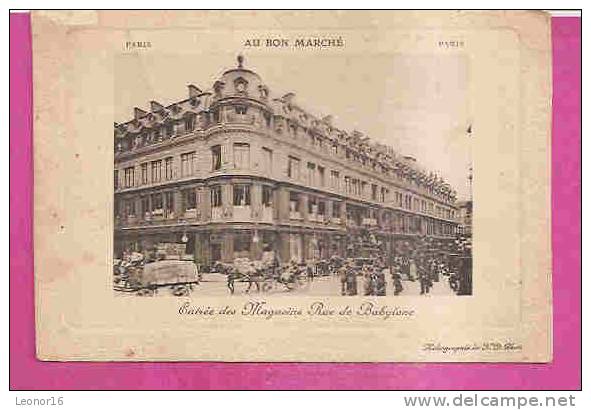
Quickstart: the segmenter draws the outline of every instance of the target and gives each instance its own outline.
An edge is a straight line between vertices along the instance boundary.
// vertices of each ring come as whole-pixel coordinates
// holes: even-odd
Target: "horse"
[[[248,287],[245,293],[249,293],[254,283],[256,287],[257,292],[260,292],[260,282],[264,280],[262,272],[251,265],[248,269],[244,266],[237,266],[233,264],[218,262],[214,263],[214,270],[227,276],[227,286],[231,294],[234,294],[235,290],[234,284],[236,281],[241,282],[248,282]]]

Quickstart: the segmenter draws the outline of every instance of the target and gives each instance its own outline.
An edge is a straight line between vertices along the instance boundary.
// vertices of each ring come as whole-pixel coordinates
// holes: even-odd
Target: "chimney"
[[[156,112],[160,111],[165,108],[158,102],[152,100],[151,102],[150,100],[150,111],[152,112]]]
[[[187,86],[189,93],[189,97],[196,97],[202,94],[202,90],[192,84],[190,84]]]
[[[147,112],[137,107],[134,107],[134,118],[137,119],[138,119],[146,115],[147,113]]]

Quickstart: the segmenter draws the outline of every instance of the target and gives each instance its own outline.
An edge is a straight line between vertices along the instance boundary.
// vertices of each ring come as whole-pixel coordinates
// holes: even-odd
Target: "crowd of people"
[[[350,258],[337,263],[338,257],[331,258],[331,266],[338,265],[334,271],[339,276],[341,287],[341,295],[383,296],[391,292],[396,296],[404,293],[409,282],[418,282],[421,296],[429,294],[435,281],[447,280],[451,289],[457,292],[458,288],[459,275],[443,257],[419,257],[415,258],[404,256],[395,256],[388,265],[384,258]]]

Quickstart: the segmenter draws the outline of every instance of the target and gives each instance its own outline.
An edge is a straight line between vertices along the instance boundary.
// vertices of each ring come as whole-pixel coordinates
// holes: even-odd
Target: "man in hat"
[[[421,295],[428,294],[432,285],[431,276],[425,259],[420,259],[417,267],[420,284],[421,291],[420,292]]]

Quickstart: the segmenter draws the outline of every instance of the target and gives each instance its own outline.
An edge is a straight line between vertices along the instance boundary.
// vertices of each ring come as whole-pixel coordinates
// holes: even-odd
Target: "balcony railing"
[[[233,220],[236,221],[251,221],[252,219],[252,212],[251,207],[247,205],[248,206],[234,206],[233,209]]]
[[[290,211],[290,219],[295,220],[302,220],[302,217],[300,212],[298,211]]]
[[[346,222],[346,226],[349,227],[356,227],[358,226],[357,222],[353,219],[347,218]]]
[[[211,208],[211,220],[214,221],[220,221],[222,220],[223,212],[222,207],[215,207]]]
[[[186,209],[183,215],[185,219],[193,219],[197,218],[197,210],[195,209]]]
[[[264,206],[262,209],[262,215],[261,220],[264,222],[273,222],[273,208],[269,206],[267,207]]]
[[[324,221],[324,214],[310,213],[308,215],[308,221],[313,222],[323,223]]]
[[[226,118],[228,123],[252,124],[256,123],[255,122],[255,117],[252,115],[246,114],[242,114],[228,113]]]

